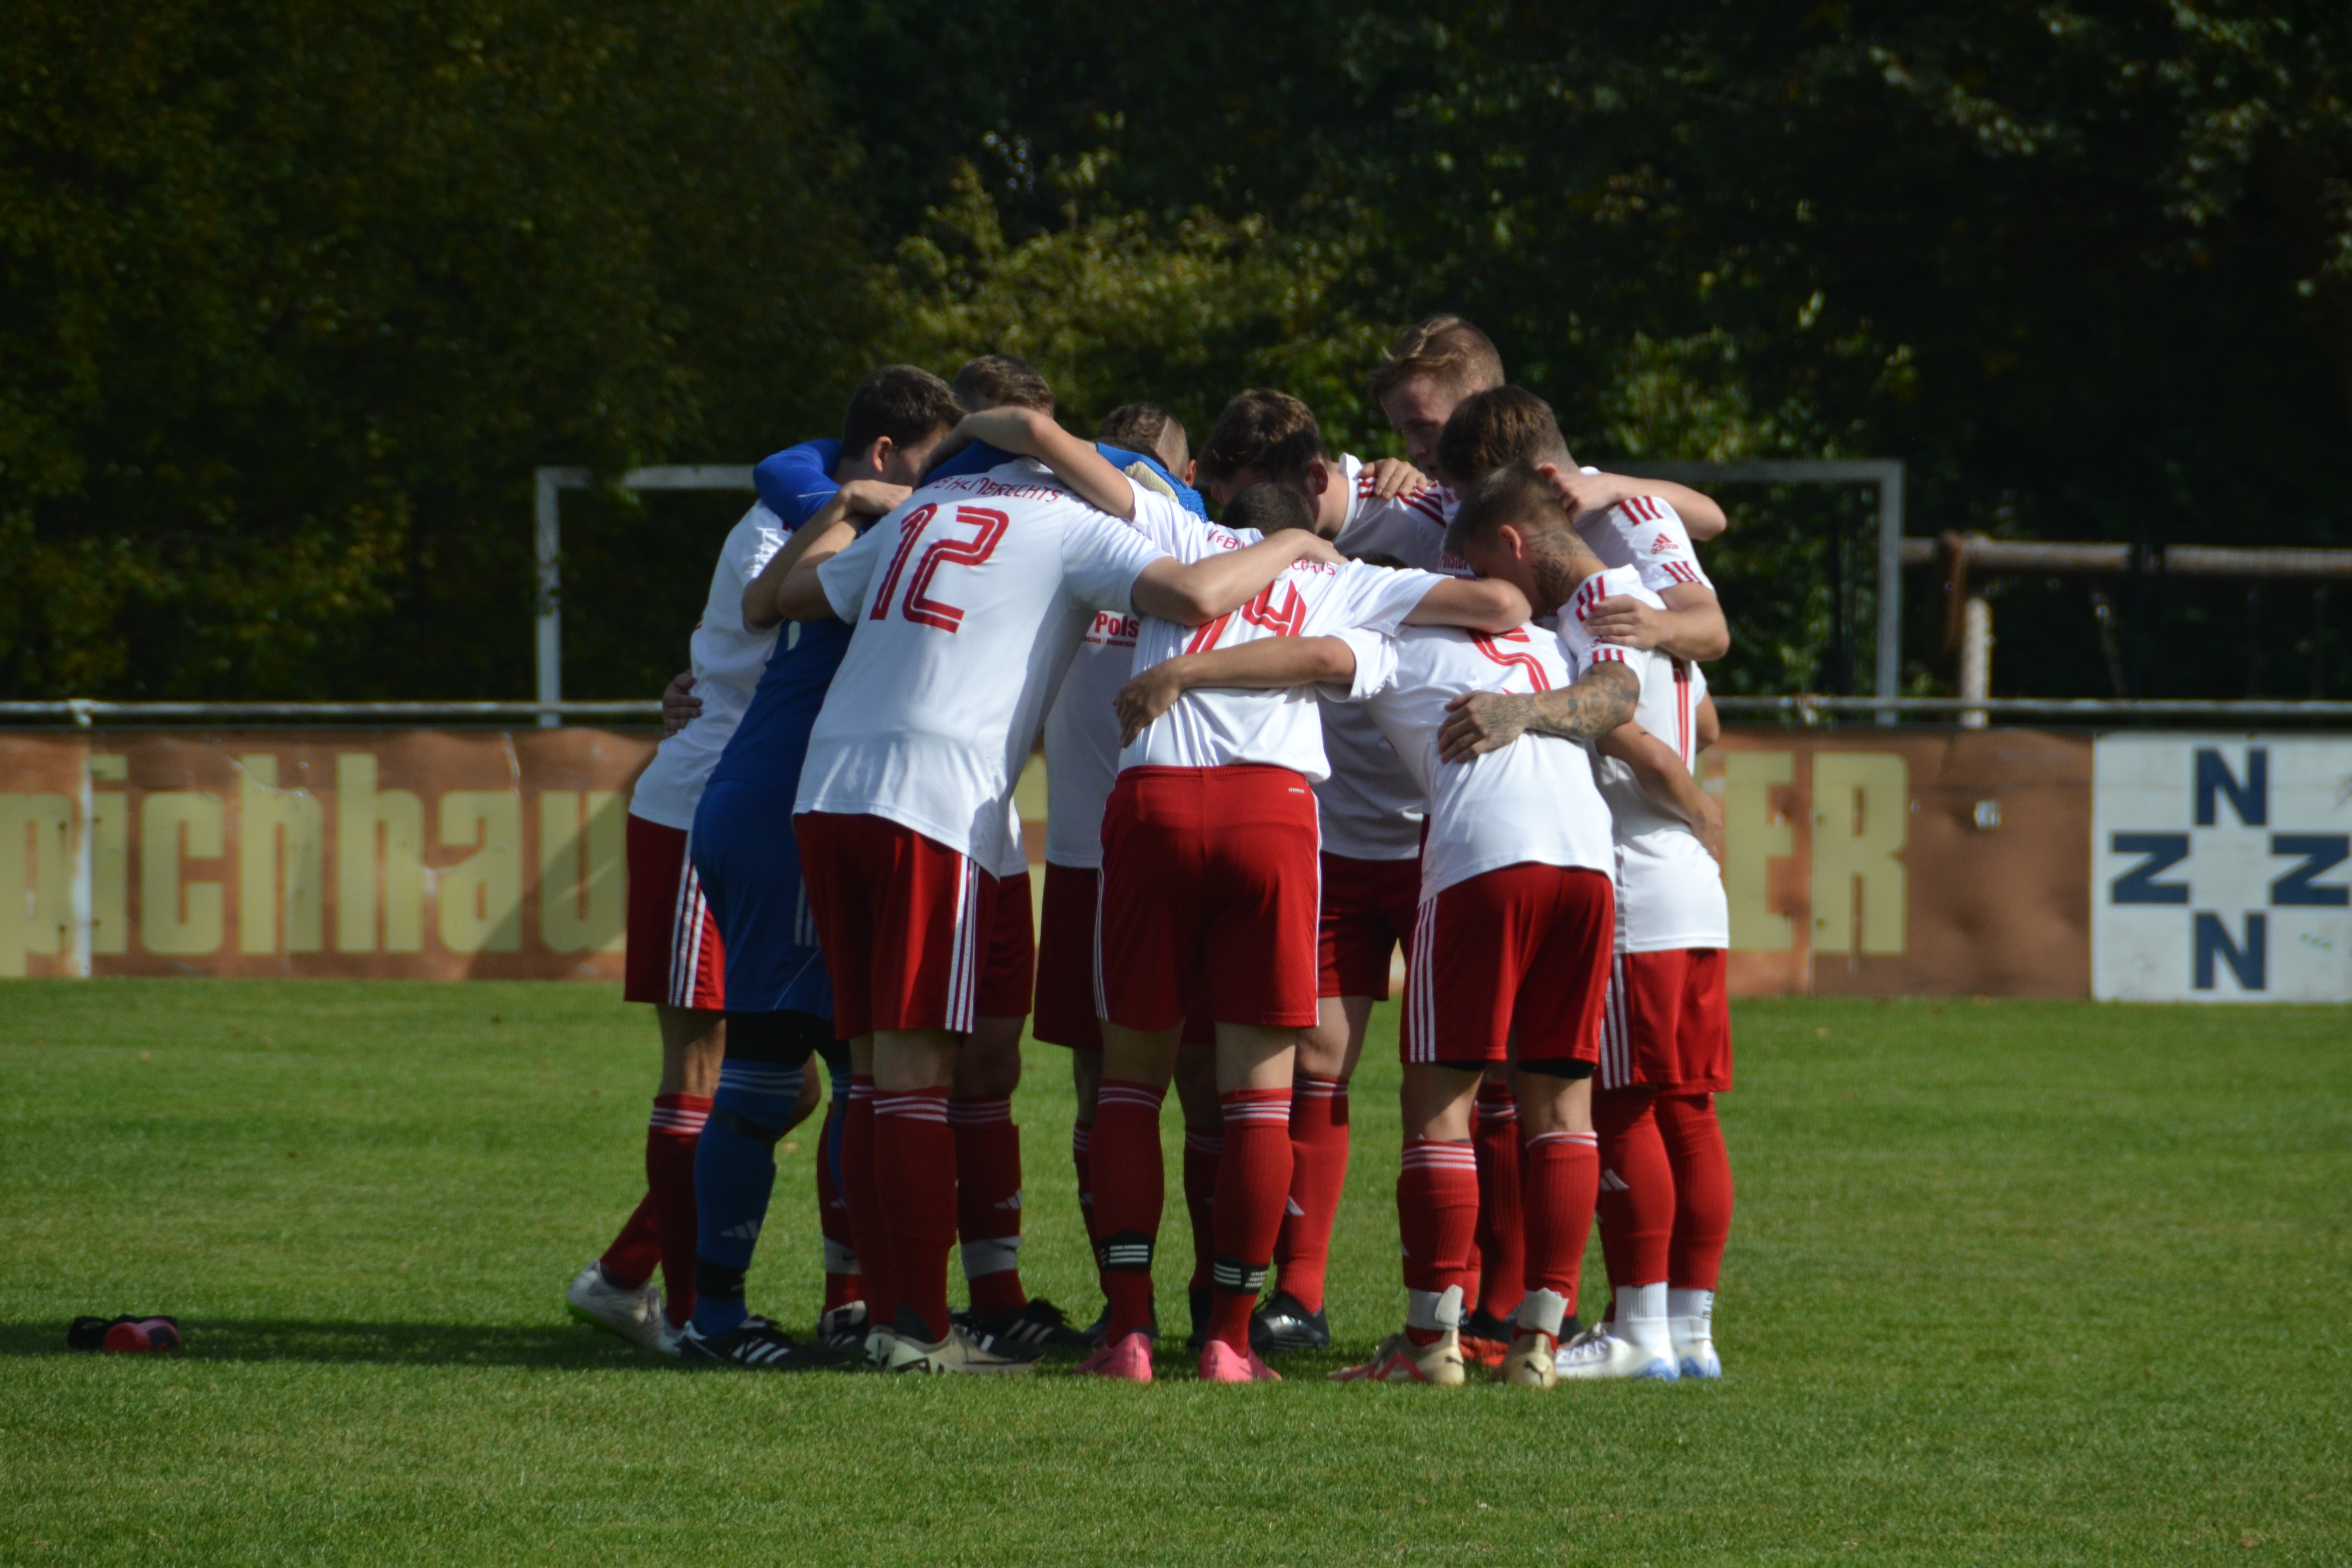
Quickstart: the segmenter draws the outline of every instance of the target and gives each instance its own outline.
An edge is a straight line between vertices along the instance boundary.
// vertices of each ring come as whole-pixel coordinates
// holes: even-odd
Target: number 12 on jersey
[[[947,528],[967,527],[976,530],[970,538],[935,538],[927,545],[908,581],[900,612],[905,619],[954,634],[961,626],[964,611],[929,595],[934,577],[942,565],[977,566],[989,559],[1009,528],[1009,517],[1002,510],[960,504]],[[875,599],[870,619],[886,620],[913,548],[940,511],[937,503],[928,503],[908,513],[900,522],[900,540]]]

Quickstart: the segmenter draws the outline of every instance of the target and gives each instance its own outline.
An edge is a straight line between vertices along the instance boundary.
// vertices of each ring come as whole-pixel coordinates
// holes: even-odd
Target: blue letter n
[[[2246,914],[2246,934],[2242,949],[2233,939],[2219,915],[2200,910],[2193,919],[2194,958],[2193,963],[2194,988],[2204,992],[2215,989],[2216,957],[2230,967],[2240,989],[2247,992],[2266,990],[2266,916],[2259,911]]]

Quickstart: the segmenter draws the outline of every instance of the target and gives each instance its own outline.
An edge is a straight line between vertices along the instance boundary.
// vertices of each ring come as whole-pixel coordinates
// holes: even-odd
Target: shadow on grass
[[[656,1361],[606,1335],[575,1324],[486,1325],[288,1320],[264,1321],[183,1318],[184,1359],[206,1361],[437,1365],[539,1366],[562,1369],[640,1367],[653,1373],[674,1372],[676,1363]],[[0,1323],[0,1358],[79,1355],[65,1348],[65,1322]]]

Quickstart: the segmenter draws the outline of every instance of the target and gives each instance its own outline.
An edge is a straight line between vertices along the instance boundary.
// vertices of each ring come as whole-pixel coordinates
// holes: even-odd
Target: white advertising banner
[[[2092,885],[2092,994],[2114,1000],[2344,1002],[2352,994],[2352,740],[2332,736],[2104,735],[2095,742]]]

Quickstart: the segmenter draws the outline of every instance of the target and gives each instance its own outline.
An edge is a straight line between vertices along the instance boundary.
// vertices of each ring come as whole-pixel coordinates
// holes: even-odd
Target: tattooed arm
[[[1565,689],[1524,695],[1486,692],[1469,693],[1454,700],[1438,738],[1443,760],[1458,763],[1508,745],[1525,732],[1589,742],[1630,721],[1641,691],[1638,679],[1622,664],[1607,662],[1595,665],[1585,676]]]

